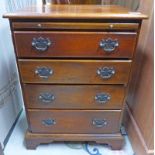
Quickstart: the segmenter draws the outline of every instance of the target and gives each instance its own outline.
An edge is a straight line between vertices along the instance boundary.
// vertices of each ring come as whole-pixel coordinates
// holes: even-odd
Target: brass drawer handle
[[[97,69],[97,75],[98,75],[103,79],[108,79],[112,77],[115,73],[116,72],[114,68],[112,67],[105,67]]]
[[[92,122],[93,126],[98,127],[96,128],[101,128],[107,126],[108,122],[104,119],[93,119]]]
[[[35,74],[39,76],[39,77],[44,79],[48,79],[50,75],[51,76],[53,74],[53,70],[51,68],[47,67],[37,67],[35,71]]]
[[[55,100],[55,96],[52,94],[48,92],[43,92],[45,93],[41,93],[39,96],[39,100],[44,103],[50,103]]]
[[[52,43],[51,43],[50,39],[41,37],[37,38],[33,38],[32,41],[32,47],[36,48],[34,49],[37,50],[39,52],[43,52],[47,50]]]
[[[52,126],[56,124],[56,121],[53,119],[49,118],[49,119],[42,120],[42,124],[46,126]]]
[[[102,49],[107,53],[111,53],[111,52],[115,51],[115,50],[119,45],[118,40],[116,39],[114,40],[110,38],[106,39],[101,40],[100,44],[99,44]]]
[[[105,93],[100,93],[95,96],[95,101],[101,104],[104,104],[108,102],[111,98],[111,96],[109,94]]]

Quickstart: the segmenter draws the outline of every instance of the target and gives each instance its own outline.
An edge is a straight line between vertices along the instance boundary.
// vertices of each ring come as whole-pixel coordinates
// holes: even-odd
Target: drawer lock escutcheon
[[[114,68],[112,67],[105,67],[97,69],[97,75],[98,75],[103,79],[108,79],[112,77],[115,73],[116,72]]]
[[[50,103],[55,100],[55,96],[52,94],[48,92],[44,92],[46,93],[41,93],[39,96],[39,100],[43,103],[48,103],[46,104]]]
[[[46,126],[52,126],[56,124],[56,121],[53,119],[45,119],[47,120],[42,120],[42,124]]]
[[[32,47],[39,52],[42,52],[47,51],[51,44],[52,44],[49,38],[46,38],[40,37],[38,38],[33,38],[32,41]]]
[[[92,122],[93,126],[98,127],[96,128],[101,128],[107,126],[108,122],[104,119],[93,119]]]
[[[108,102],[111,98],[111,96],[109,94],[105,93],[100,93],[95,96],[95,100],[97,103],[104,104]]]
[[[105,39],[101,40],[100,44],[99,44],[102,49],[107,53],[111,53],[111,52],[115,51],[115,50],[119,45],[119,44],[117,39],[112,40],[114,39],[109,38],[107,39]]]
[[[47,67],[37,67],[35,71],[35,74],[39,76],[39,77],[44,79],[48,79],[50,75],[51,76],[53,74],[53,70],[51,68]]]

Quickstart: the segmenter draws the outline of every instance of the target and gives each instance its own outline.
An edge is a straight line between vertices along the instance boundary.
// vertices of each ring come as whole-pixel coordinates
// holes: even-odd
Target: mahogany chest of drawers
[[[120,131],[125,99],[127,93],[127,89],[131,75],[132,64],[134,60],[134,54],[142,20],[147,17],[140,13],[130,12],[124,8],[117,6],[95,6],[87,5],[83,6],[65,5],[58,5],[46,6],[38,7],[33,6],[14,13],[9,13],[3,16],[9,18],[15,50],[22,88],[28,123],[28,129],[25,137],[26,141],[26,145],[28,149],[35,149],[41,143],[49,143],[55,141],[93,141],[98,143],[109,144],[114,149],[121,149],[123,142],[123,137]]]

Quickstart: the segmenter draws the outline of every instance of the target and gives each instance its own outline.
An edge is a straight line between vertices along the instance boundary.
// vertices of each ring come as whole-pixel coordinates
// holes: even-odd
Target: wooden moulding
[[[4,18],[17,19],[62,19],[126,19],[124,20],[131,19],[145,19],[148,17],[147,16],[138,12],[129,12],[131,11],[123,7],[115,5],[45,5],[43,6],[31,6],[22,10],[18,10],[18,11],[12,13],[8,13],[3,16]]]
[[[122,135],[120,133],[116,134],[42,134],[32,133],[28,131],[27,131],[25,136],[25,140],[27,149],[36,149],[38,145],[42,144],[51,143],[57,141],[74,141],[78,142],[85,141],[94,142],[102,144],[107,144],[114,150],[119,150],[123,147],[124,143],[124,139]]]

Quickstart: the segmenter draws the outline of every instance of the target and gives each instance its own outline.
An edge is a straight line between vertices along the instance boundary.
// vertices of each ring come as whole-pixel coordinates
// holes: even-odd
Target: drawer
[[[137,23],[106,23],[108,22],[102,23],[84,22],[13,22],[12,25],[13,29],[16,30],[23,30],[21,29],[28,30],[59,30],[57,29],[62,30],[95,30],[95,31],[98,30],[120,30],[129,31],[127,30],[133,31],[137,31],[139,27],[139,24]]]
[[[101,133],[103,134],[118,133],[120,128],[120,117],[121,111],[117,111],[89,110],[79,110],[81,111],[75,110],[70,111],[68,110],[60,110],[62,111],[56,110],[45,110],[47,111],[41,110],[28,110],[29,119],[30,123],[30,129],[32,132],[39,133],[61,133],[65,134],[74,133],[78,134],[79,133],[85,133],[89,134],[90,133],[94,134]]]
[[[37,60],[19,59],[18,62],[21,75],[22,82],[25,83],[41,83],[62,84],[126,84],[128,81],[131,65],[131,60],[122,61],[110,60]]]
[[[14,36],[16,47],[17,56],[20,57],[27,57],[25,58],[34,57],[69,57],[100,58],[131,58],[133,55],[134,49],[135,49],[137,33],[123,32],[59,32],[43,31],[39,32],[27,31],[26,32],[22,31],[15,31]]]
[[[61,85],[38,85],[24,84],[23,87],[25,99],[26,107],[29,108],[36,108],[51,109],[49,108],[56,109],[122,109],[123,100],[125,95],[125,87],[119,85],[112,86],[114,85]]]

